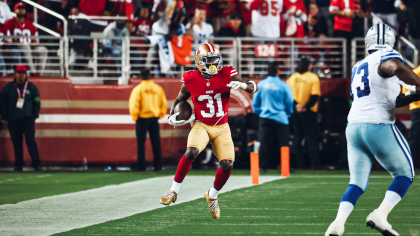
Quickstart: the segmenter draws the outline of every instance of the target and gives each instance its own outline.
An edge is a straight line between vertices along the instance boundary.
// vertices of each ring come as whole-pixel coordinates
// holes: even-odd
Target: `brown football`
[[[192,113],[192,109],[191,105],[187,102],[185,101],[181,101],[176,105],[174,109],[174,113],[180,112],[178,113],[181,113],[177,116],[177,120],[187,120],[191,117]]]

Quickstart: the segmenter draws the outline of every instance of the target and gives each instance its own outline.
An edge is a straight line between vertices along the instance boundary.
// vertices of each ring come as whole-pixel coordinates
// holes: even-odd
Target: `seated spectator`
[[[149,8],[145,7],[143,7],[138,10],[138,14],[136,14],[136,16],[133,21],[133,26],[131,35],[134,36],[141,36],[150,35],[151,33],[151,24],[150,17]]]
[[[30,71],[34,76],[42,75],[46,65],[48,52],[47,48],[43,46],[35,46],[38,44],[38,40],[36,39],[25,37],[18,38],[13,39],[13,44],[10,53],[12,55],[15,66],[22,63],[21,53],[23,55],[28,65],[29,65]],[[6,21],[5,25],[10,32],[11,32],[12,36],[38,36],[38,32],[35,26],[30,21],[25,18],[26,14],[26,3],[19,2],[14,6],[14,10],[16,17]],[[35,66],[34,63],[33,56],[36,57],[36,64],[40,66]]]
[[[323,38],[327,37],[328,33],[328,27],[327,22],[325,18],[320,12],[318,7],[316,3],[310,3],[309,7],[309,11],[308,18],[306,25],[306,35],[311,38]]]
[[[304,3],[300,0],[285,0],[284,3],[284,7],[283,12],[287,12],[283,15],[283,19],[287,26],[285,31],[287,37],[293,37],[302,38],[305,36],[304,23],[306,23],[307,19],[306,10]]]
[[[214,32],[218,32],[222,26],[229,22],[229,16],[234,12],[236,12],[236,1],[234,0],[216,0],[209,5],[208,14],[211,20],[211,25],[213,26]]]
[[[193,32],[194,42],[193,50],[195,50],[201,45],[206,43],[210,43],[213,44],[213,40],[203,39],[204,38],[213,38],[214,36],[213,26],[205,22],[206,18],[206,10],[204,9],[197,9],[192,24],[191,22],[186,25],[187,30],[188,29],[192,28]],[[195,24],[193,23],[196,22]]]
[[[4,59],[3,56],[3,50],[2,52],[4,41],[11,41],[8,39],[4,40],[3,36],[10,36],[10,32],[7,28],[3,23],[0,23],[0,72],[2,76],[6,76],[7,74],[7,72]]]
[[[238,13],[232,13],[230,17],[230,21],[228,23],[221,27],[221,28],[218,33],[218,36],[221,37],[245,37],[246,35],[245,30],[242,24],[242,22],[241,15]]]
[[[69,0],[71,7],[71,15],[78,16],[110,16],[112,10],[115,5],[109,1],[111,0]],[[69,22],[70,28],[69,32],[71,35],[86,36],[90,36],[90,32],[103,32],[104,28],[108,25],[108,21],[93,20],[77,19]],[[84,40],[70,40],[70,48],[71,50],[69,60],[69,64],[74,64],[76,61],[76,57],[79,52],[83,50],[85,54],[94,54],[89,46],[85,44]]]
[[[9,6],[7,3],[1,0],[0,1],[0,23],[3,24],[8,20],[13,18],[13,16]]]
[[[116,20],[107,26],[104,31],[104,38],[103,42],[104,46],[105,56],[113,58],[115,58],[115,63],[116,63],[118,72],[121,72],[121,59],[122,53],[122,39],[113,39],[111,38],[120,37],[124,37],[129,36],[129,32],[127,28],[126,27],[127,21],[125,20]],[[123,14],[119,14],[116,16],[124,16]]]

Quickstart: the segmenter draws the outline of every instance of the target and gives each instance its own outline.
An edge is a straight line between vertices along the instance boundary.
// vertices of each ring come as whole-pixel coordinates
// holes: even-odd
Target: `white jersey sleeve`
[[[379,50],[367,56],[364,60],[360,61],[353,67],[351,80],[350,93],[353,99],[353,103],[348,118],[348,123],[355,123],[394,124],[395,120],[395,111],[396,99],[401,91],[401,87],[395,82],[399,79],[395,76],[388,78],[381,77],[378,73],[378,68],[381,63],[388,60],[395,59],[401,60],[403,63],[403,59],[400,53],[394,50]]]

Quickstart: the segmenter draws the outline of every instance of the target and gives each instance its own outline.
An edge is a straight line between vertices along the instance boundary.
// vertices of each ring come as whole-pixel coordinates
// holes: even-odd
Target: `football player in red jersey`
[[[195,110],[195,121],[188,137],[187,150],[179,163],[171,189],[161,198],[161,204],[168,205],[177,200],[177,196],[180,186],[190,169],[192,163],[199,153],[205,149],[208,143],[212,144],[213,151],[220,163],[220,167],[217,171],[215,180],[213,186],[204,195],[209,205],[211,214],[216,219],[220,218],[220,209],[218,204],[217,195],[227,181],[231,174],[235,157],[234,154],[234,147],[229,126],[227,123],[230,94],[230,89],[238,89],[246,91],[250,93],[254,93],[259,89],[254,81],[241,78],[233,66],[228,66],[222,67],[222,57],[218,49],[213,44],[202,44],[195,53],[195,64],[199,70],[189,71],[183,74],[181,90],[178,96],[174,102],[170,111],[169,124],[176,126],[183,125],[193,120],[194,116],[187,121],[176,119],[180,112],[174,114],[174,108],[181,101],[185,101],[191,96]]]
[[[42,74],[44,70],[46,64],[48,52],[47,48],[43,46],[34,46],[38,43],[38,39],[26,37],[22,37],[20,38],[14,38],[12,48],[10,52],[16,65],[22,63],[21,55],[22,53],[25,57],[31,72],[36,75]],[[5,26],[9,29],[12,36],[38,36],[38,32],[36,28],[33,23],[25,18],[26,14],[26,4],[22,2],[18,2],[14,7],[15,17],[6,21]],[[36,62],[40,67],[36,69],[33,59],[33,55]]]

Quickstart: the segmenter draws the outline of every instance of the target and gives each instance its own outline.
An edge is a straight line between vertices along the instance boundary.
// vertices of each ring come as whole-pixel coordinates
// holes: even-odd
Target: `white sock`
[[[401,199],[400,195],[393,191],[387,191],[385,195],[385,197],[383,201],[379,207],[378,210],[385,214],[387,216],[391,211],[398,203]]]
[[[349,202],[341,202],[339,208],[336,219],[334,220],[342,224],[344,224],[354,208],[353,204]]]
[[[179,189],[182,183],[179,183],[175,181],[174,180],[172,186],[170,190],[172,190],[176,192],[177,194],[179,191]]]
[[[219,191],[213,187],[212,187],[209,192],[209,197],[213,199],[217,199],[217,198]]]

